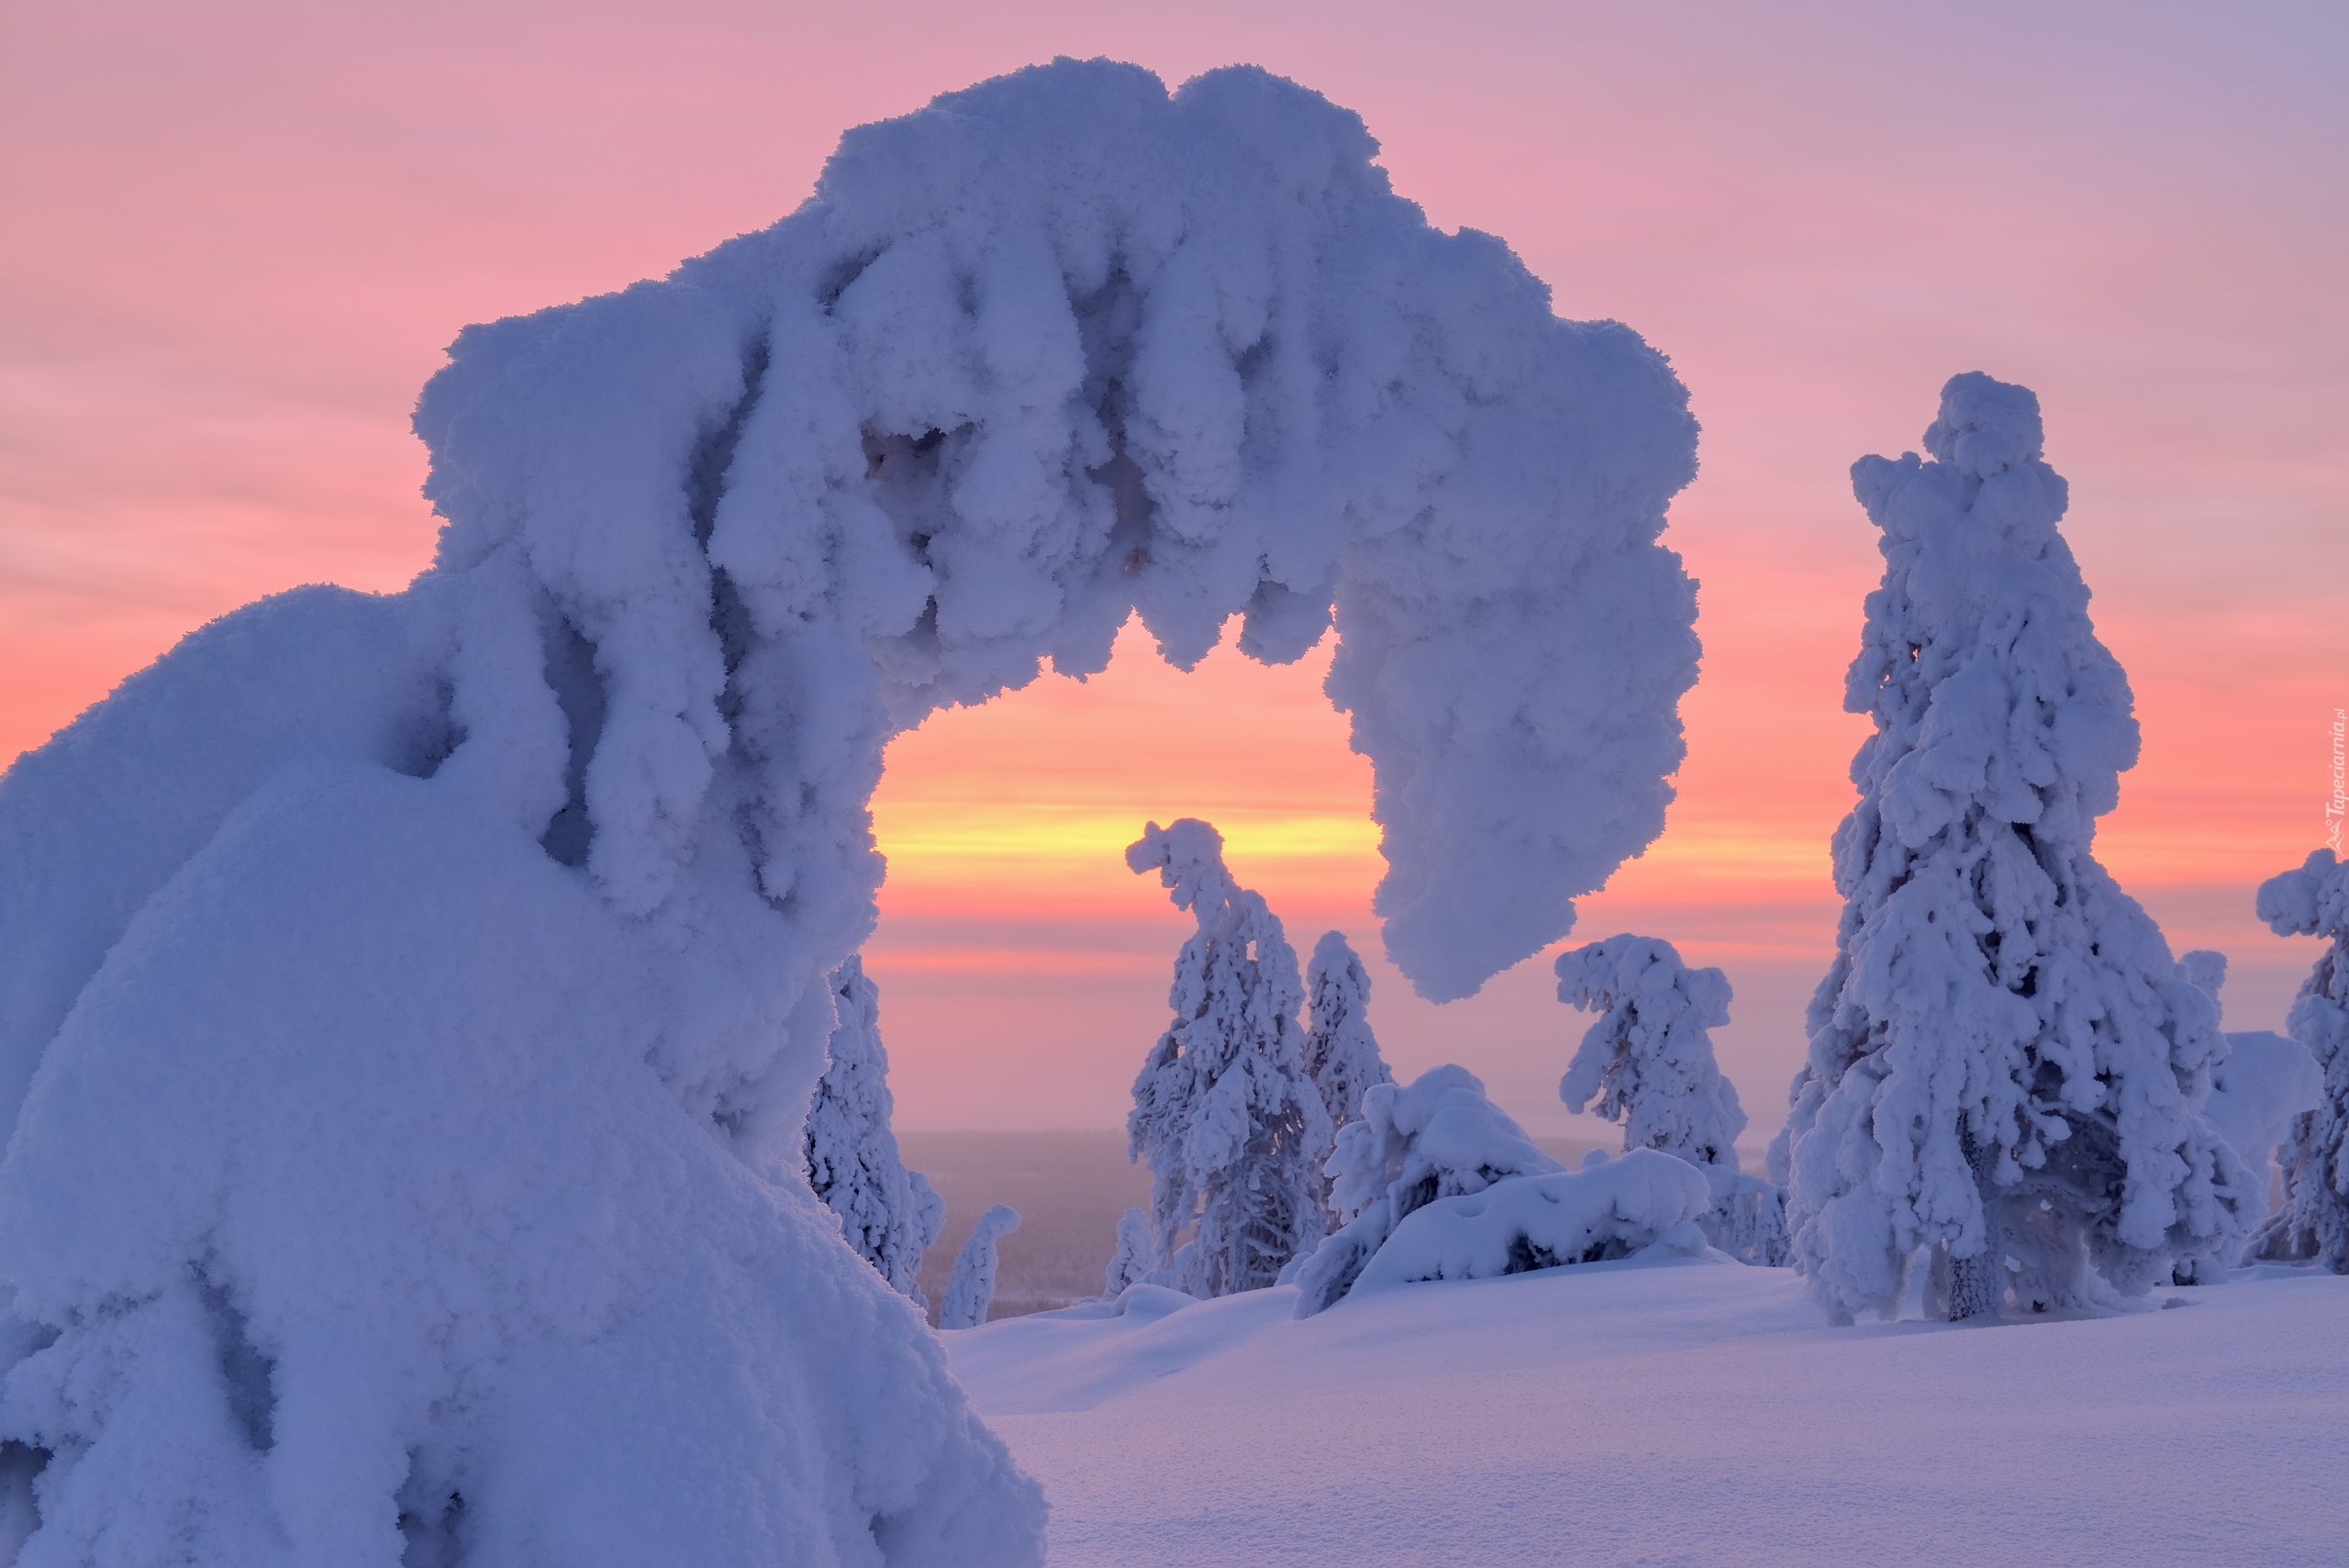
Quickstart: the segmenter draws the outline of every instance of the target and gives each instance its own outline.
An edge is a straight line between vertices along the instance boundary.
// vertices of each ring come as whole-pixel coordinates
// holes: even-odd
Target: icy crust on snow
[[[1845,706],[1876,721],[1852,768],[1862,798],[1834,836],[1835,878],[1846,900],[1833,962],[1810,1006],[1810,1046],[1771,1173],[1787,1180],[1797,1258],[1831,1314],[1887,1309],[1899,1299],[1910,1252],[1937,1246],[1945,1261],[1987,1260],[1975,1274],[1986,1292],[2055,1307],[2140,1292],[2199,1259],[2225,1258],[2258,1202],[2250,1176],[2199,1111],[2223,1046],[2215,1002],[2177,972],[2158,928],[2092,858],[2095,817],[2118,803],[2118,774],[2136,761],[2139,739],[2125,674],[2093,633],[2085,583],[2055,525],[2067,505],[2065,483],[2045,463],[2036,397],[1974,373],[1952,379],[1925,440],[1932,460],[1865,458],[1854,466],[1854,489],[1880,532],[1886,575],[1867,602],[1862,650],[1850,670]]]
[[[2288,1014],[2287,1026],[2293,1039],[2305,1047],[2321,1075],[2316,1102],[2293,1118],[2278,1154],[2286,1188],[2284,1207],[2253,1238],[2252,1253],[2275,1261],[2315,1260],[2335,1273],[2349,1273],[2349,866],[2326,849],[2314,851],[2301,867],[2268,880],[2257,890],[2256,913],[2277,935],[2313,935],[2329,939]]]
[[[1172,95],[1137,67],[1063,61],[942,97],[923,112],[849,133],[807,206],[654,284],[465,333],[420,404],[448,572],[508,557],[590,648],[607,708],[584,782],[592,869],[625,908],[658,905],[713,808],[745,825],[765,892],[836,941],[867,929],[878,872],[863,815],[886,739],[942,704],[975,702],[1035,677],[1041,657],[1076,675],[1104,668],[1117,628],[1137,608],[1167,658],[1187,668],[1243,613],[1242,649],[1267,662],[1297,659],[1336,620],[1341,641],[1329,689],[1375,766],[1388,872],[1378,896],[1391,954],[1431,997],[1458,996],[1567,931],[1572,904],[1657,833],[1682,745],[1675,704],[1696,677],[1692,584],[1658,539],[1667,499],[1693,475],[1695,426],[1666,362],[1620,325],[1567,323],[1500,240],[1433,231],[1371,161],[1377,147],[1354,115],[1251,67],[1210,72]],[[536,679],[517,679],[506,700],[543,708]]]
[[[978,701],[1039,671],[1096,672],[1134,607],[1177,663],[1198,659],[1236,613],[1252,655],[1293,660],[1337,619],[1332,693],[1376,768],[1389,949],[1430,995],[1455,995],[1566,931],[1574,899],[1659,831],[1696,658],[1691,584],[1656,537],[1693,464],[1695,425],[1665,361],[1620,325],[1566,323],[1499,240],[1439,234],[1389,188],[1358,118],[1260,71],[1215,72],[1170,96],[1148,72],[1097,61],[1021,72],[847,137],[810,203],[657,284],[464,332],[417,409],[444,528],[435,569],[399,596],[291,593],[209,626],[11,772],[0,788],[0,1111],[16,1129],[0,1184],[7,1345],[34,1350],[0,1389],[0,1436],[50,1451],[28,1561],[392,1561],[1031,1562],[1041,1505],[970,1416],[910,1305],[854,1257],[803,1179],[802,1122],[838,1021],[828,980],[872,929],[880,869],[866,810],[887,740],[941,704]]]

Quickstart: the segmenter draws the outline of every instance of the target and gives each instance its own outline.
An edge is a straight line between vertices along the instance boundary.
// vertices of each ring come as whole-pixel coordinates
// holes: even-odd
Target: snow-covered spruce
[[[975,1328],[986,1322],[999,1266],[998,1243],[1001,1238],[1017,1230],[1021,1221],[1018,1211],[999,1203],[989,1208],[974,1224],[972,1234],[958,1253],[941,1303],[939,1327],[949,1329]]]
[[[1933,460],[1863,458],[1853,477],[1887,562],[1849,676],[1845,706],[1876,721],[1852,768],[1863,797],[1834,836],[1834,876],[1845,900],[1834,962],[1809,1007],[1810,1045],[1771,1171],[1787,1181],[1797,1258],[1831,1317],[1897,1309],[1911,1252],[1932,1248],[1934,1304],[1954,1319],[2021,1308],[2096,1304],[2231,1254],[2257,1200],[2249,1176],[2199,1110],[2222,1045],[2214,1002],[2179,974],[2158,929],[2091,856],[2095,817],[2111,808],[2139,745],[2126,676],[2092,631],[2081,573],[2055,526],[2067,502],[2065,483],[2044,462],[2037,398],[1975,373],[1952,379],[1925,441]]]
[[[916,1278],[922,1255],[936,1240],[943,1222],[944,1202],[922,1173],[905,1167],[891,1126],[893,1101],[886,1083],[887,1059],[879,1033],[877,988],[862,970],[861,958],[852,955],[832,977],[831,985],[839,1020],[828,1045],[829,1061],[808,1111],[804,1138],[808,1181],[813,1191],[838,1216],[846,1240],[900,1293],[925,1307]]]
[[[1327,1171],[1333,1179],[1330,1204],[1343,1222],[1293,1273],[1300,1291],[1299,1317],[1309,1316],[1343,1298],[1364,1266],[1408,1214],[1439,1198],[1478,1193],[1509,1176],[1562,1173],[1564,1168],[1533,1144],[1519,1126],[1486,1097],[1481,1081],[1462,1066],[1449,1064],[1431,1069],[1407,1086],[1377,1084],[1364,1093],[1361,1117],[1340,1130]]]
[[[1319,1092],[1334,1129],[1360,1118],[1363,1093],[1375,1084],[1394,1083],[1367,1019],[1370,977],[1340,930],[1324,933],[1305,968],[1308,1025],[1303,1050],[1306,1070]],[[1325,1174],[1321,1180],[1325,1208],[1329,1208],[1331,1179]]]
[[[1362,1094],[1373,1084],[1394,1083],[1367,1019],[1370,982],[1364,968],[1341,931],[1331,930],[1323,934],[1305,969],[1308,1018],[1303,1055],[1308,1073],[1319,1091],[1333,1129],[1359,1118]]]
[[[465,1547],[480,1561],[1021,1563],[1041,1553],[1042,1501],[976,1422],[913,1307],[857,1258],[803,1178],[802,1121],[837,1020],[827,980],[872,930],[880,870],[866,807],[889,739],[939,706],[1101,663],[1131,609],[1185,665],[1238,613],[1252,657],[1296,658],[1337,617],[1332,693],[1377,772],[1389,952],[1431,995],[1457,995],[1568,929],[1574,899],[1657,832],[1681,744],[1675,706],[1696,674],[1691,586],[1657,534],[1694,462],[1695,428],[1670,369],[1625,327],[1570,324],[1498,239],[1438,232],[1392,190],[1357,117],[1261,71],[1214,72],[1173,95],[1138,68],[1065,62],[996,81],[845,138],[811,201],[656,284],[464,332],[417,406],[443,530],[434,568],[399,595],[297,590],[206,627],[8,773],[0,798],[0,1273],[9,1302],[0,1436],[47,1451],[40,1554],[205,1563],[395,1562],[408,1535],[420,1560],[461,1494]]]
[[[2336,1273],[2349,1273],[2349,866],[2328,849],[2313,851],[2302,867],[2266,881],[2258,890],[2256,912],[2277,935],[2316,935],[2329,941],[2299,991],[2286,1020],[2290,1035],[2309,1051],[2322,1074],[2320,1103],[2294,1118],[2279,1153],[2285,1184],[2285,1205],[2254,1237],[2250,1251],[2276,1262],[2312,1260]]]
[[[1158,872],[1175,906],[1194,914],[1197,929],[1179,952],[1168,999],[1174,1019],[1150,1052],[1135,1083],[1129,1127],[1130,1156],[1152,1170],[1152,1228],[1168,1285],[1202,1299],[1271,1285],[1292,1256],[1311,1248],[1325,1233],[1319,1169],[1331,1150],[1331,1126],[1318,1092],[1305,1072],[1297,1014],[1302,997],[1295,953],[1261,895],[1238,885],[1221,861],[1221,836],[1208,823],[1185,817],[1163,828],[1153,822],[1126,853],[1135,873]]]
[[[1570,1110],[1580,1114],[1597,1096],[1597,1115],[1623,1124],[1625,1151],[1650,1148],[1685,1159],[1704,1173],[1713,1193],[1712,1206],[1699,1221],[1712,1245],[1749,1263],[1780,1267],[1790,1261],[1782,1186],[1744,1174],[1734,1142],[1748,1123],[1733,1085],[1720,1073],[1708,1030],[1728,1024],[1731,987],[1719,968],[1688,969],[1667,940],[1624,934],[1562,954],[1555,963],[1560,1001],[1602,1015],[1586,1034],[1558,1091]]]
[[[2290,1037],[2263,1030],[2224,1032],[2225,1052],[2210,1068],[2211,1089],[2203,1107],[2204,1115],[2250,1172],[2253,1190],[2264,1195],[2270,1190],[2276,1173],[2274,1153],[2301,1113],[2315,1109],[2323,1098],[2323,1075],[2307,1047]],[[2178,959],[2179,974],[2218,1001],[2228,966],[2225,955],[2204,950],[2187,952]]]
[[[1116,1249],[1106,1269],[1102,1301],[1116,1301],[1129,1287],[1141,1283],[1156,1283],[1163,1272],[1147,1209],[1128,1208],[1118,1222]]]

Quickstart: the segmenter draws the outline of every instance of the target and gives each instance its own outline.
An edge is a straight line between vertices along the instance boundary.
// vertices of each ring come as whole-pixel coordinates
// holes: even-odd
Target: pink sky
[[[2251,888],[2319,842],[2325,723],[2347,704],[2349,328],[2344,14],[2338,6],[1018,6],[115,5],[33,0],[0,17],[0,757],[35,743],[189,628],[260,594],[313,580],[393,590],[429,562],[433,534],[406,411],[460,326],[621,286],[794,207],[841,129],[1054,53],[1116,55],[1180,79],[1243,59],[1292,76],[1364,115],[1397,183],[1436,223],[1498,232],[1554,287],[1561,314],[1625,319],[1674,358],[1705,426],[1702,476],[1675,506],[1670,539],[1700,579],[1706,676],[1685,707],[1692,752],[1664,840],[1584,908],[1581,940],[1636,928],[1728,969],[1741,998],[1720,1048],[1761,1135],[1776,1126],[1832,928],[1824,840],[1851,797],[1843,772],[1863,724],[1838,711],[1842,673],[1878,559],[1843,475],[1854,457],[1915,447],[1947,374],[1978,368],[2039,391],[2102,634],[2133,678],[2146,750],[2099,846],[2180,948],[2229,951],[2233,1026],[2274,1028],[2310,952],[2250,918]],[[1112,1125],[1163,1011],[1167,963],[1186,923],[1115,855],[1146,816],[1206,815],[1226,826],[1237,872],[1270,895],[1301,949],[1332,923],[1375,951],[1366,773],[1306,668],[1267,673],[1223,651],[1183,679],[1141,648],[1086,687],[1054,680],[900,740],[875,810],[893,869],[872,961],[907,1127]],[[1529,1124],[1564,1129],[1553,1085],[1581,1029],[1536,959],[1453,1007],[1418,1006],[1384,967],[1374,1011],[1399,1069],[1465,1062]]]

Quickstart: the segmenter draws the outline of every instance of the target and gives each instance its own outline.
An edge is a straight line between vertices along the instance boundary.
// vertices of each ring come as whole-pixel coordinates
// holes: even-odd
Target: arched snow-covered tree
[[[879,1033],[877,988],[862,969],[861,957],[852,956],[833,976],[831,986],[839,1019],[829,1042],[829,1062],[810,1106],[804,1136],[807,1175],[812,1191],[839,1217],[846,1240],[898,1291],[920,1306],[926,1305],[916,1280],[922,1254],[938,1239],[945,1204],[922,1173],[905,1167],[891,1126],[893,1100],[886,1084],[887,1058]]]
[[[999,1267],[998,1240],[1019,1229],[1020,1215],[1008,1205],[996,1204],[988,1209],[974,1224],[973,1233],[959,1251],[942,1297],[939,1327],[946,1330],[981,1327],[987,1319]]]
[[[1688,969],[1667,940],[1624,934],[1562,954],[1556,962],[1559,1000],[1602,1015],[1587,1031],[1559,1087],[1560,1097],[1578,1114],[1597,1097],[1597,1115],[1623,1125],[1623,1149],[1651,1148],[1684,1159],[1705,1172],[1713,1195],[1712,1209],[1698,1222],[1713,1245],[1748,1262],[1778,1267],[1790,1261],[1781,1186],[1743,1174],[1735,1141],[1748,1123],[1734,1087],[1719,1070],[1709,1030],[1728,1024],[1731,987],[1719,968]]]
[[[1176,907],[1191,910],[1198,926],[1178,954],[1169,997],[1174,1020],[1149,1054],[1136,1083],[1129,1125],[1130,1155],[1152,1171],[1152,1226],[1173,1287],[1203,1298],[1270,1285],[1292,1256],[1321,1240],[1324,1229],[1319,1167],[1331,1148],[1330,1120],[1305,1069],[1297,1015],[1302,996],[1295,954],[1262,896],[1237,884],[1223,863],[1221,836],[1208,823],[1184,817],[1163,829],[1153,822],[1126,853],[1133,872],[1158,872]]]
[[[2257,895],[2257,913],[2278,935],[2315,935],[2329,940],[2295,998],[2286,1022],[2291,1036],[2310,1051],[2322,1074],[2322,1097],[2315,1107],[2295,1118],[2280,1153],[2285,1186],[2285,1204],[2254,1238],[2252,1254],[2275,1261],[2314,1261],[2334,1273],[2349,1273],[2349,865],[2326,848],[2311,853],[2303,866],[2262,884]]]
[[[1696,456],[1685,388],[1628,327],[1558,319],[1548,290],[1493,236],[1440,232],[1392,186],[1360,117],[1261,69],[1212,71],[1173,92],[1139,67],[1059,61],[851,132],[790,217],[628,290],[463,331],[416,406],[441,528],[433,568],[395,595],[296,589],[204,628],[7,773],[0,796],[0,1440],[47,1451],[37,1556],[67,1562],[165,1539],[181,1560],[239,1567],[394,1560],[401,1497],[463,1496],[466,1545],[477,1561],[1032,1563],[1043,1554],[1043,1499],[977,1419],[918,1313],[852,1252],[803,1177],[803,1120],[837,1019],[827,981],[873,929],[881,873],[868,807],[888,741],[941,707],[1102,664],[1130,615],[1188,668],[1238,616],[1249,658],[1290,661],[1335,629],[1330,691],[1376,773],[1388,954],[1431,996],[1459,995],[1568,930],[1576,900],[1660,830],[1697,659],[1692,584],[1658,536]],[[257,1452],[220,1347],[265,1358],[273,1448]]]
[[[1120,1218],[1117,1227],[1117,1244],[1113,1256],[1105,1270],[1104,1301],[1114,1301],[1131,1284],[1148,1281],[1161,1267],[1148,1210],[1129,1207]]]
[[[2231,1252],[2256,1200],[2242,1166],[2198,1110],[2221,1045],[2215,1003],[2180,975],[2157,927],[2092,858],[2094,819],[2118,803],[2118,773],[2135,762],[2138,741],[2126,676],[2093,633],[2081,573],[2055,526],[2066,505],[2065,484],[2044,463],[2038,401],[2029,391],[1975,373],[1952,379],[1925,440],[1932,460],[1863,458],[1853,476],[1887,562],[1847,683],[1846,707],[1876,721],[1852,768],[1862,798],[1834,836],[1835,882],[1845,898],[1834,962],[1809,1008],[1810,1047],[1772,1164],[1787,1173],[1797,1259],[1832,1317],[1897,1309],[1910,1253],[1933,1248],[1935,1303],[1954,1319],[2023,1308],[2098,1302],[2168,1280],[2176,1267]]]

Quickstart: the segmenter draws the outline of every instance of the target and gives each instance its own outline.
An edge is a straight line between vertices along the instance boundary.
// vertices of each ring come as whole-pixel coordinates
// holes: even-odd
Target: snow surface
[[[1916,1321],[1830,1330],[1791,1272],[1735,1264],[1705,1260],[1602,1262],[1486,1281],[1398,1286],[1297,1321],[1289,1287],[1191,1304],[1160,1292],[1115,1318],[1085,1306],[945,1336],[957,1376],[1051,1501],[1051,1562],[1077,1568],[1422,1568],[1426,1564],[1818,1568],[1821,1564],[2062,1563],[2066,1568],[2312,1568],[2339,1564],[2349,1523],[2349,1280],[2310,1270],[2246,1271],[2227,1285],[2156,1292],[2186,1308],[1977,1328]]]

